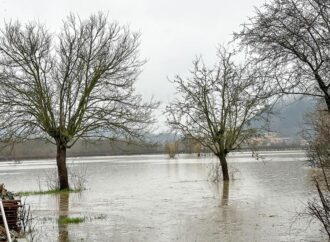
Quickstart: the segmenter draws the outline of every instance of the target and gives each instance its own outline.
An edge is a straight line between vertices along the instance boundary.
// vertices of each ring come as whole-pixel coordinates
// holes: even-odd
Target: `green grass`
[[[62,190],[58,189],[51,189],[53,190],[39,191],[24,191],[15,193],[15,195],[20,196],[25,196],[42,195],[49,195],[56,194],[71,193],[75,193],[83,191],[80,189],[66,189]]]
[[[85,221],[85,218],[77,217],[66,217],[64,218],[60,218],[58,221],[59,224],[61,225],[72,224],[76,224],[81,223]]]

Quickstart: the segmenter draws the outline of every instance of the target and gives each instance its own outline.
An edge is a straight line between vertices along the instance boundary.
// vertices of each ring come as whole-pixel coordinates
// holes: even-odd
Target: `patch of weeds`
[[[64,218],[60,218],[58,221],[59,224],[61,225],[72,224],[76,224],[81,223],[85,221],[85,218],[77,217],[66,217]]]
[[[66,189],[62,190],[58,189],[50,189],[52,190],[40,191],[24,191],[15,193],[15,195],[20,196],[25,196],[42,195],[50,195],[55,194],[72,193],[77,193],[82,191],[82,189]]]
[[[96,216],[95,215],[94,219],[98,219],[102,220],[107,218],[108,217],[104,214],[101,214]]]
[[[84,216],[84,220],[85,222],[89,222],[91,223],[98,220],[103,220],[107,219],[107,215],[103,214],[98,214],[100,215],[90,216],[86,215]]]

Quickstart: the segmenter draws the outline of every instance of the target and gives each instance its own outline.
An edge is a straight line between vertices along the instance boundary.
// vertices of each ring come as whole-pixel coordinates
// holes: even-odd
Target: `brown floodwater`
[[[320,225],[301,215],[305,210],[307,200],[316,193],[311,180],[312,169],[308,168],[303,151],[287,151],[285,152],[262,152],[263,159],[256,160],[252,158],[250,153],[236,153],[230,156],[229,165],[234,177],[229,184],[215,184],[207,180],[209,171],[215,159],[210,156],[198,158],[192,155],[181,155],[171,160],[164,155],[73,158],[68,161],[76,169],[86,171],[87,189],[80,193],[32,196],[21,198],[31,205],[35,228],[33,234],[35,241],[184,241],[275,241],[327,241]],[[55,170],[55,161],[51,160],[25,161],[21,164],[13,164],[13,162],[0,163],[0,181],[5,183],[9,191],[25,191],[38,190],[43,184],[42,180]],[[58,220],[68,217],[80,217],[85,219],[84,223],[64,225],[59,225]]]

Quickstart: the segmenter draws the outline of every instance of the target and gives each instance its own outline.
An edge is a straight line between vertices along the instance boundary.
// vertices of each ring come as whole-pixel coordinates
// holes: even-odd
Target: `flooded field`
[[[306,164],[304,153],[299,151],[288,151],[284,152],[263,152],[264,159],[254,160],[249,153],[235,153],[228,158],[233,177],[229,185],[209,183],[208,172],[214,159],[210,157],[197,157],[190,155],[180,155],[177,159],[171,160],[163,155],[73,158],[67,161],[86,171],[87,189],[81,193],[33,196],[26,197],[26,203],[30,204],[35,218],[35,241],[190,241],[294,241],[327,241],[318,224],[310,223],[309,219],[297,215],[304,211],[306,201],[314,194],[314,187],[310,180],[312,171]],[[0,163],[0,179],[10,191],[30,191],[39,189],[38,178],[41,179],[55,168],[55,161],[46,160],[42,161],[26,161],[21,164]],[[59,225],[57,220],[64,217],[82,217],[86,220],[81,224]]]

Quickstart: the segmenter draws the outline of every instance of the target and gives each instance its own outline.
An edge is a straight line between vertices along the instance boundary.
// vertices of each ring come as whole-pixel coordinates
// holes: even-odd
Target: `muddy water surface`
[[[319,225],[297,215],[299,212],[303,212],[306,201],[315,192],[310,179],[312,170],[306,166],[303,152],[289,152],[264,152],[263,159],[254,160],[249,153],[238,153],[231,155],[229,162],[235,178],[228,184],[214,184],[207,181],[208,172],[214,159],[210,157],[197,157],[190,155],[182,155],[174,160],[170,160],[164,155],[102,157],[76,158],[69,160],[78,169],[86,171],[87,189],[79,194],[28,196],[25,202],[30,204],[35,218],[35,241],[208,241],[323,241],[327,238],[321,233]],[[8,190],[15,191],[39,190],[39,181],[54,170],[55,162],[51,160],[42,161],[25,161],[21,164],[0,163],[0,180],[5,183]],[[58,219],[66,217],[84,217],[85,223],[58,226]]]

